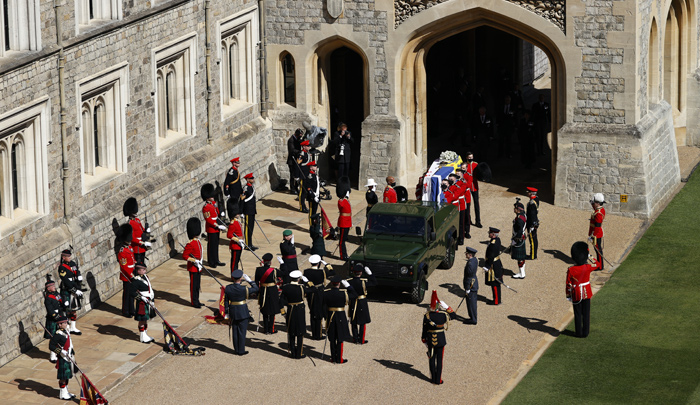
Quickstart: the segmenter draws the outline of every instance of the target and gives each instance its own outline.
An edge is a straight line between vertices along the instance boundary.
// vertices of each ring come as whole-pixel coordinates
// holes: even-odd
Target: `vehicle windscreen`
[[[425,219],[421,217],[417,217],[385,214],[370,214],[368,219],[366,232],[372,234],[401,235],[423,237],[425,234]]]

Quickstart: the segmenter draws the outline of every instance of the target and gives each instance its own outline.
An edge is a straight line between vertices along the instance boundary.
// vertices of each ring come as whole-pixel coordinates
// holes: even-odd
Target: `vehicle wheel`
[[[447,236],[447,244],[445,256],[443,260],[438,267],[441,269],[449,269],[453,266],[455,258],[456,240],[451,236]]]
[[[419,304],[423,301],[428,284],[426,274],[422,271],[421,271],[418,278],[418,281],[411,291],[411,302],[415,304]]]

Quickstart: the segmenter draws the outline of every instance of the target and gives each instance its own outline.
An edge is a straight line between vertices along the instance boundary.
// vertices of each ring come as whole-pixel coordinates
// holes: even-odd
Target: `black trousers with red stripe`
[[[339,245],[339,250],[340,258],[343,260],[347,260],[348,256],[347,252],[346,243],[349,233],[349,229],[351,228],[339,228],[340,232]]]
[[[231,250],[231,273],[238,268],[240,261],[242,250]]]
[[[196,306],[201,305],[199,298],[200,287],[201,279],[201,273],[197,272],[190,272],[190,288],[191,302],[192,306]]]
[[[219,246],[219,242],[220,236],[218,231],[214,233],[207,233],[207,257],[208,263],[210,267],[216,267],[219,262],[218,250]]]
[[[352,321],[351,325],[351,329],[353,337],[354,342],[360,344],[362,344],[366,343],[365,337],[366,335],[366,324],[360,324]]]
[[[491,287],[493,294],[493,303],[494,305],[498,305],[502,303],[501,289],[501,285],[502,284],[498,283],[496,284],[491,286]]]
[[[604,269],[603,248],[603,237],[598,238],[594,237],[594,242],[596,249],[597,247],[596,255],[597,259],[600,264],[600,270]]]
[[[337,334],[329,334],[328,337],[331,354],[331,361],[334,363],[339,363],[339,364],[344,362],[343,355],[343,348],[344,342],[338,338]]]
[[[445,347],[444,346],[440,347],[432,347],[429,351],[430,355],[429,360],[429,365],[431,376],[431,382],[435,384],[441,384],[442,382],[441,376],[442,372],[443,364],[444,351]]]
[[[263,325],[264,333],[266,334],[270,334],[275,333],[274,322],[275,315],[264,315],[262,316],[263,320]]]

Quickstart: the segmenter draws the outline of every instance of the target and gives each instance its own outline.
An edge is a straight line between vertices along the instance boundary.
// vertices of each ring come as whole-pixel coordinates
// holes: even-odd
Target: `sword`
[[[268,243],[269,245],[270,243],[270,242],[268,238],[264,232],[262,228],[259,224],[257,220],[258,219],[255,219],[255,223],[257,224],[259,229],[266,239]]]
[[[326,337],[324,341],[324,346],[321,359],[322,361],[325,355],[325,352],[326,346],[328,339],[328,333],[326,333]]]
[[[201,267],[223,288],[225,288],[224,287],[215,276],[211,273],[209,269],[208,269],[202,265]],[[184,247],[178,240],[178,244],[184,249],[185,249],[185,245]],[[191,253],[189,256],[189,257],[194,258],[197,260]]]
[[[515,292],[516,293],[518,293],[519,292],[507,285],[503,282],[497,278],[494,279],[504,286],[509,289]]]
[[[465,295],[460,302],[456,310],[455,309],[455,314],[457,311],[465,300],[467,296],[466,292],[465,290]]]
[[[609,273],[612,269],[613,266],[614,267],[612,263],[606,259],[598,249],[597,246],[589,241],[593,246],[596,252],[611,268],[609,271],[608,271]]]

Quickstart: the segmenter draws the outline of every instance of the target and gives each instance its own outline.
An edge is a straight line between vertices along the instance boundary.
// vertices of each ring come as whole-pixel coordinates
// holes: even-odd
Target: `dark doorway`
[[[365,82],[364,77],[364,64],[360,55],[347,47],[341,47],[331,53],[330,60],[329,96],[331,105],[329,134],[331,134],[330,154],[334,154],[336,145],[334,141],[335,133],[340,122],[345,123],[352,135],[350,177],[353,187],[358,187],[361,138],[361,125],[365,118],[364,97]],[[329,175],[322,177],[332,178],[336,177],[335,161],[332,161]]]

